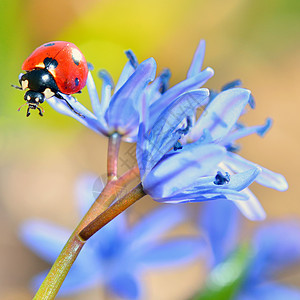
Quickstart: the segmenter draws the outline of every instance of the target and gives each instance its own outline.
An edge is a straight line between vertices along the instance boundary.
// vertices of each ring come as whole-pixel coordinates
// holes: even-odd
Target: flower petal
[[[27,246],[39,256],[48,262],[53,263],[60,253],[71,234],[71,231],[48,222],[37,220],[31,220],[22,224],[20,230],[20,238],[26,246]]]
[[[249,288],[245,292],[240,295],[237,296],[237,300],[254,300],[252,299],[261,300],[281,300],[285,299],[292,300],[299,300],[300,298],[300,290],[295,288],[275,283],[266,283],[268,284],[263,284],[254,286]]]
[[[149,58],[140,64],[135,71],[119,90],[114,94],[112,98],[108,109],[105,116],[106,121],[109,126],[111,131],[117,131],[124,135],[129,132],[135,129],[139,124],[139,106],[137,102],[140,98],[142,92],[148,83],[154,79],[155,75],[156,68],[156,64],[153,58]]]
[[[96,88],[91,72],[88,73],[87,82],[87,87],[91,102],[94,113],[102,127],[106,129],[107,132],[107,126],[106,122],[104,118],[104,113],[109,102],[111,90],[111,86],[110,86],[104,81],[102,87],[102,91],[101,104],[100,102]]]
[[[164,205],[145,216],[135,225],[131,229],[128,233],[126,240],[127,245],[131,244],[130,245],[130,249],[134,249],[146,247],[156,242],[169,230],[183,222],[186,216],[186,210],[182,207],[170,205]]]
[[[142,253],[137,253],[137,257],[139,264],[141,264],[143,268],[167,268],[174,267],[189,263],[197,258],[198,256],[204,252],[206,245],[202,239],[190,238],[177,238],[176,240],[168,241],[162,243],[158,245],[150,246],[143,249]]]
[[[190,134],[191,139],[195,141],[199,139],[202,135],[204,129],[208,129],[214,141],[215,140],[219,140],[228,134],[234,125],[237,121],[248,101],[250,96],[250,91],[245,89],[239,88],[233,88],[220,93],[209,104],[196,123],[192,130]]]
[[[203,64],[205,52],[205,48],[206,44],[205,45],[205,40],[200,40],[200,42],[196,51],[194,55],[192,63],[187,74],[187,78],[193,77],[194,76],[201,72],[201,69]]]
[[[152,121],[154,123],[157,119],[162,111],[171,103],[172,103],[175,98],[181,95],[181,94],[200,87],[209,79],[214,75],[214,71],[210,68],[206,68],[206,69],[196,75],[181,82],[169,89],[158,99],[150,106],[150,113]],[[151,128],[152,126],[153,124],[151,124]]]
[[[181,122],[188,116],[193,115],[196,108],[208,98],[209,93],[207,89],[199,89],[181,95],[163,111],[152,128],[147,137],[143,122],[140,127],[137,145],[137,159],[141,175],[142,178],[146,176],[168,150],[169,151],[182,134],[176,131],[176,129]]]
[[[251,267],[251,278],[258,278],[262,279],[275,273],[287,267],[293,266],[295,264],[300,263],[300,223],[297,221],[290,221],[273,222],[259,228],[253,240],[253,246],[256,251],[255,257]]]
[[[267,187],[268,187],[281,191],[285,191],[288,187],[287,181],[285,179],[282,175],[271,171],[267,169],[260,166],[261,170],[262,168],[262,173],[256,178],[256,182]],[[229,152],[228,152],[224,160],[224,163],[229,166],[230,169],[235,172],[241,172],[253,167],[253,166],[257,166],[257,165],[247,160],[236,154]]]
[[[114,93],[116,93],[124,84],[134,72],[135,70],[135,68],[131,61],[129,60],[125,65],[117,83],[115,87]],[[135,61],[134,65],[138,65],[137,59],[136,58],[134,54],[131,50],[128,50],[127,53],[124,54],[130,53],[131,59],[132,57]],[[127,56],[128,58],[128,55]]]
[[[108,282],[110,291],[119,297],[127,299],[140,299],[141,297],[142,292],[138,276],[136,276],[130,273],[126,273],[124,272],[119,274],[112,279]]]
[[[236,140],[255,133],[263,137],[270,128],[272,125],[272,119],[268,118],[265,124],[260,126],[245,127],[237,130],[229,134],[223,138],[220,142],[220,144],[225,146],[232,143],[236,141]]]
[[[82,114],[82,116],[80,116],[72,111],[67,104],[66,104],[64,100],[53,97],[47,99],[48,104],[59,113],[69,116],[75,119],[81,123],[85,126],[93,130],[98,133],[106,134],[107,130],[103,126],[91,112],[90,112],[82,105],[76,100],[73,97],[62,94],[60,95],[63,95],[72,106],[78,113]]]
[[[265,219],[266,217],[266,213],[263,208],[260,202],[259,201],[251,191],[247,188],[242,191],[242,193],[249,197],[247,201],[238,201],[240,200],[234,201],[234,202],[244,216],[250,220],[255,221],[261,221]]]
[[[167,158],[154,167],[154,168],[146,177],[142,182],[144,189],[153,199],[169,197],[177,193],[182,189],[187,188],[194,183],[197,178],[204,176],[216,167],[226,154],[226,150],[222,147],[217,145],[204,145],[197,143],[186,145],[182,151]]]
[[[208,239],[213,252],[214,258],[213,260],[215,265],[224,261],[227,256],[232,252],[237,245],[237,241],[238,235],[240,228],[240,215],[232,202],[222,200],[222,201],[207,202],[201,206],[201,214],[200,212],[198,223],[200,230],[204,231],[205,234]]]

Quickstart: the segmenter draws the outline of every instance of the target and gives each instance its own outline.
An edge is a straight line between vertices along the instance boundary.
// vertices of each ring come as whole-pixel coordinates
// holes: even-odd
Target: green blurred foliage
[[[252,257],[252,251],[248,245],[241,245],[226,260],[215,267],[208,276],[205,287],[198,294],[194,296],[191,300],[212,300],[210,299],[225,300],[232,299],[235,295],[240,289],[247,271],[250,262]]]

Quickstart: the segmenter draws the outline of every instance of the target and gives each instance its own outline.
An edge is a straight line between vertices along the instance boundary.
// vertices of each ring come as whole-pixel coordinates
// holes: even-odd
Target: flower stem
[[[113,133],[109,138],[108,147],[107,167],[107,173],[108,181],[116,180],[117,178],[117,173],[118,157],[121,139],[121,136],[116,132],[117,133]]]
[[[54,299],[59,290],[59,289],[71,267],[77,257],[85,242],[79,237],[79,233],[91,222],[97,218],[115,199],[120,191],[124,188],[124,186],[134,179],[138,177],[139,173],[137,166],[122,175],[119,179],[108,182],[108,183],[74,231],[57,259],[34,297],[35,300],[46,300]]]
[[[79,234],[82,240],[86,241],[94,234],[112,220],[122,212],[126,210],[127,208],[146,195],[144,191],[141,183],[140,183],[127,194],[116,202],[101,214],[91,222],[84,228],[82,230]]]
[[[49,273],[40,287],[38,291],[32,300],[43,300],[54,299],[68,272],[77,257],[85,242],[77,235],[72,235],[64,247],[51,269]]]

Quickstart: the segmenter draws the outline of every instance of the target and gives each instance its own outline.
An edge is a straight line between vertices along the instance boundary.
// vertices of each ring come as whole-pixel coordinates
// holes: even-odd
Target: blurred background
[[[256,109],[249,112],[243,120],[249,125],[262,124],[268,116],[274,119],[273,128],[264,139],[254,136],[243,139],[241,154],[248,159],[284,175],[291,186],[287,192],[282,193],[253,184],[252,189],[261,201],[268,215],[269,220],[300,216],[299,184],[300,180],[299,139],[300,118],[299,83],[300,57],[300,4],[298,0],[246,1],[156,0],[149,1],[133,0],[55,0],[51,1],[29,0],[1,0],[0,5],[1,62],[0,157],[0,222],[2,230],[0,265],[0,299],[29,299],[32,295],[28,286],[31,277],[49,266],[22,245],[18,238],[18,229],[23,221],[32,218],[45,219],[73,229],[79,219],[74,200],[74,185],[79,175],[85,172],[95,172],[100,175],[105,174],[107,140],[89,130],[71,118],[58,114],[44,103],[45,114],[43,118],[33,112],[29,119],[25,117],[25,109],[17,113],[17,109],[23,102],[23,93],[9,86],[17,83],[23,61],[35,48],[46,42],[60,40],[73,42],[81,49],[87,60],[93,64],[96,70],[105,68],[117,79],[126,61],[124,50],[132,49],[140,61],[152,56],[157,62],[159,71],[168,66],[172,71],[171,85],[184,79],[194,52],[200,39],[205,39],[207,44],[204,67],[211,66],[215,71],[215,75],[205,86],[209,88],[219,89],[223,84],[235,79],[241,79],[246,87],[252,91],[256,101]],[[197,289],[201,281],[201,262],[179,270],[181,279],[186,273],[191,280],[179,281],[174,271],[145,275],[145,281],[150,299],[182,299]],[[136,205],[131,212],[132,220],[136,219],[155,205],[151,200]],[[75,299],[101,299],[101,291],[88,293]],[[300,271],[289,276],[288,282],[300,286]],[[77,99],[90,108],[87,92],[85,88]],[[122,144],[121,156],[126,154],[131,146]],[[248,230],[259,225],[247,221]],[[120,165],[120,174],[127,167]]]

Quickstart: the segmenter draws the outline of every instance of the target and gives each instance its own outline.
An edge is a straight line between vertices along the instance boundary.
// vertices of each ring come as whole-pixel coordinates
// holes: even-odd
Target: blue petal
[[[102,90],[107,90],[107,95],[103,95],[104,93],[102,92],[102,96],[101,103],[100,103],[97,90],[92,76],[90,71],[87,78],[87,83],[86,83],[88,91],[91,101],[92,107],[96,117],[97,117],[98,121],[103,129],[107,132],[108,128],[106,122],[104,118],[104,112],[106,108],[105,106],[109,104],[107,103],[106,105],[107,99],[106,101],[105,97],[108,97],[111,91],[108,87],[107,89],[105,83],[103,83]]]
[[[156,64],[153,58],[149,58],[138,66],[134,73],[132,75],[120,89],[114,94],[112,98],[108,109],[106,113],[105,118],[112,132],[117,131],[123,135],[135,129],[139,124],[139,112],[140,106],[138,102],[143,91],[147,84],[154,79],[155,75],[156,68]]]
[[[233,190],[240,191],[244,189],[250,185],[261,172],[261,168],[257,167],[244,172],[243,172],[230,176],[230,180],[229,183],[226,183],[222,185],[217,185],[214,183],[215,179],[215,176],[205,177],[200,178],[194,181],[193,185],[192,185],[195,191],[204,191],[213,189],[214,190],[220,190],[225,189],[223,190],[229,189]]]
[[[128,61],[125,65],[117,83],[115,87],[114,93],[115,93],[120,89],[133,73],[134,73],[135,69],[131,61]],[[135,57],[133,53],[132,51],[133,57]],[[136,62],[137,64],[137,61]]]
[[[263,137],[270,128],[272,125],[272,120],[269,118],[268,117],[265,124],[260,126],[245,127],[241,129],[235,131],[231,133],[226,136],[221,140],[220,144],[225,145],[230,144],[236,141],[236,140],[255,133]]]
[[[248,201],[234,201],[235,205],[236,205],[244,216],[250,220],[255,221],[261,221],[265,219],[266,218],[266,214],[258,199],[255,196],[248,188],[247,188],[242,191],[243,195],[244,194],[248,197]]]
[[[132,274],[123,272],[119,274],[112,279],[108,282],[110,291],[119,297],[127,299],[140,299],[142,293],[140,283],[138,278],[139,277]]]
[[[103,179],[94,174],[86,174],[81,176],[78,180],[76,184],[75,194],[79,208],[80,214],[80,218],[82,218],[86,213],[94,202],[95,200],[102,191],[104,187],[105,183]]]
[[[191,203],[207,201],[220,200],[241,200],[243,201],[248,199],[247,196],[239,192],[237,192],[233,190],[228,190],[227,188],[226,192],[222,192],[222,194],[219,194],[216,192],[211,191],[202,193],[198,193],[186,194],[182,193],[170,197],[154,199],[155,201],[163,203],[170,203],[174,204],[181,203],[181,204],[186,203]]]
[[[204,101],[208,98],[209,93],[207,89],[199,89],[183,94],[174,100],[174,102],[167,107],[161,114],[147,136],[144,131],[145,129],[143,124],[141,124],[137,144],[137,159],[141,175],[142,178],[146,176],[162,157],[166,152],[170,150],[177,140],[180,138],[181,134],[175,131],[179,124],[188,116],[192,116],[196,108]],[[154,116],[150,115],[151,119]]]
[[[281,174],[275,173],[267,169],[260,166],[261,170],[262,168],[262,173],[257,177],[256,182],[257,182],[262,185],[281,191],[285,191],[288,187],[288,185],[285,179]],[[224,163],[230,167],[234,172],[241,172],[253,167],[257,165],[247,160],[236,154],[228,152],[226,157],[225,158]]]
[[[128,232],[126,239],[127,243],[132,249],[149,247],[151,244],[155,243],[169,230],[183,222],[186,216],[186,210],[182,207],[170,205],[164,205],[145,216]]]
[[[300,290],[295,288],[290,287],[275,283],[269,283],[265,284],[262,284],[257,286],[251,287],[244,292],[246,293],[241,293],[243,294],[237,296],[237,300],[254,300],[252,299],[261,300],[281,300],[285,299],[292,300],[299,300],[300,298]]]
[[[205,52],[205,40],[200,40],[200,42],[193,58],[192,64],[191,65],[187,74],[187,78],[193,77],[194,76],[201,72],[201,69],[203,64]]]
[[[60,253],[71,234],[71,231],[67,230],[66,229],[44,221],[35,220],[31,220],[26,222],[21,225],[20,232],[20,237],[24,244],[27,246],[39,256],[48,262],[53,263]]]
[[[244,193],[235,191],[236,190],[224,189],[217,189],[213,190],[210,190],[194,192],[186,191],[167,197],[163,198],[155,198],[154,200],[158,202],[175,204],[176,203],[188,203],[208,201],[217,200],[228,200],[237,201],[235,200],[243,201],[248,200],[248,197]]]
[[[53,97],[47,99],[48,104],[54,109],[60,113],[71,117],[75,119],[81,123],[85,126],[93,130],[98,133],[106,134],[107,131],[103,124],[98,121],[97,118],[82,105],[76,100],[73,97],[62,94],[64,98],[65,97],[72,106],[78,113],[82,114],[82,116],[80,116],[72,111],[69,107],[65,102],[64,100]]]
[[[252,278],[262,278],[266,276],[282,270],[283,269],[294,265],[300,262],[300,223],[297,221],[289,221],[283,222],[274,222],[258,229],[253,241],[253,246],[256,251],[256,255],[253,263],[251,267],[252,273],[251,271]]]
[[[156,101],[150,106],[150,113],[153,123],[156,121],[160,114],[169,104],[173,102],[173,100],[181,94],[200,87],[209,79],[214,75],[214,71],[210,68],[206,68],[205,70],[196,75],[181,82],[169,89]]]
[[[215,140],[220,140],[229,133],[237,121],[248,101],[250,95],[250,91],[245,89],[239,88],[233,88],[220,93],[209,104],[196,123],[189,136],[195,141],[199,139],[202,135],[204,129],[208,129],[214,141]]]
[[[176,240],[168,241],[162,243],[158,245],[150,246],[144,248],[142,253],[137,253],[137,257],[140,268],[140,264],[145,268],[167,268],[174,267],[189,263],[197,258],[201,254],[204,252],[206,245],[202,239],[190,238],[177,238]]]
[[[207,202],[201,206],[202,209],[200,214],[198,223],[200,230],[204,232],[210,243],[214,256],[214,265],[220,263],[233,251],[237,244],[239,229],[240,231],[240,216],[238,212],[233,203],[223,200],[221,201]]]
[[[142,182],[144,189],[153,199],[169,197],[177,193],[182,189],[187,188],[195,182],[199,177],[204,176],[215,168],[225,155],[226,151],[223,147],[216,145],[205,145],[194,143],[185,146],[183,150],[177,154],[173,155],[162,161],[157,165],[153,169]]]
[[[111,99],[112,94],[112,90],[114,85],[113,81],[109,73],[105,70],[100,70],[98,73],[99,78],[102,79],[102,85],[101,98],[101,102],[99,111],[99,115],[103,118],[108,107]]]

